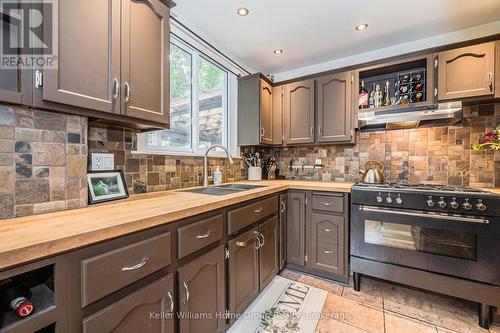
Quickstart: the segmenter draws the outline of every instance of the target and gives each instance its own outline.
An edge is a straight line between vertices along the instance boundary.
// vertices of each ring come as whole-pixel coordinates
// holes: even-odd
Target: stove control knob
[[[393,200],[391,196],[390,197],[390,193],[386,198],[386,202],[390,204],[391,202],[392,204]]]
[[[477,210],[482,211],[480,212],[484,212],[485,211],[487,207],[486,206],[482,201],[481,199],[478,199],[478,204],[476,206]]]
[[[439,207],[443,209],[446,208],[447,204],[444,200],[444,197],[441,197],[439,202],[438,203]]]
[[[472,204],[468,201],[470,200],[466,198],[464,204],[463,203],[463,208],[468,211],[470,211],[472,208]]]
[[[454,197],[452,200],[452,202],[450,202],[450,204],[451,208],[456,209],[460,208],[459,207],[459,204]]]
[[[427,201],[427,205],[430,207],[434,207],[435,203],[432,199],[432,196],[429,196],[429,199]]]
[[[383,198],[380,192],[377,197],[376,198],[376,199],[378,203],[382,203],[383,202]]]
[[[398,197],[396,199],[396,203],[398,204],[402,204],[403,201],[400,195],[398,195]]]

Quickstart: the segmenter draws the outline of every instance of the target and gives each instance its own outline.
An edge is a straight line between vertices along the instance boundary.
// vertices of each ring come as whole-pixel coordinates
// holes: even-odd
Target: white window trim
[[[240,150],[237,144],[237,90],[238,81],[236,76],[223,67],[232,69],[233,65],[224,63],[220,64],[210,58],[221,60],[221,58],[198,42],[191,36],[187,39],[192,45],[172,35],[169,41],[190,54],[192,63],[191,77],[191,115],[190,119],[191,125],[191,148],[165,149],[158,147],[146,147],[145,139],[146,135],[137,135],[137,150],[131,152],[134,154],[147,154],[162,155],[185,156],[203,156],[206,151],[198,149],[198,134],[199,130],[198,123],[198,117],[193,115],[194,112],[198,112],[198,100],[196,92],[197,90],[197,79],[198,57],[200,57],[216,66],[225,72],[226,96],[223,100],[223,120],[224,132],[222,145],[227,146],[232,156],[239,156]],[[210,152],[210,156],[225,156],[224,152],[215,150]],[[204,51],[199,53],[198,47]],[[176,30],[173,26],[171,30]]]

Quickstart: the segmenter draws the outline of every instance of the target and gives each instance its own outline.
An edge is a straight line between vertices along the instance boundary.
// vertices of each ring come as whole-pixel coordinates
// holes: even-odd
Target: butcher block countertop
[[[270,181],[253,182],[247,181],[242,183],[250,184],[265,185],[264,187],[221,196],[198,194],[176,190],[136,195],[124,200],[101,204],[79,209],[12,219],[0,221],[0,270],[65,252],[106,240],[179,220],[185,218],[289,189],[342,192],[346,193],[350,192],[353,183],[274,180]]]

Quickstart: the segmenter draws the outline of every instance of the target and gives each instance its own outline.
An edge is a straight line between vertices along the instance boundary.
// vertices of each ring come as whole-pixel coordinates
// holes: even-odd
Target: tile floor
[[[359,332],[382,333],[476,333],[500,333],[500,326],[494,326],[487,330],[477,326],[477,305],[471,302],[423,291],[364,277],[362,279],[360,292],[355,292],[351,286],[347,286],[291,270],[285,269],[279,275],[327,291],[328,296],[322,313],[331,313],[333,318],[321,319],[315,333],[355,333]]]

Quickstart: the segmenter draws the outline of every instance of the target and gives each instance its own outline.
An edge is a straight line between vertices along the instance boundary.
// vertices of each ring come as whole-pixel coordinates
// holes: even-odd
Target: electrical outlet
[[[113,170],[114,168],[114,155],[112,154],[98,153],[92,153],[91,155],[91,159],[92,161],[91,166],[92,170]]]
[[[317,166],[322,165],[322,160],[318,158],[318,159],[315,160],[315,165],[319,165]]]

